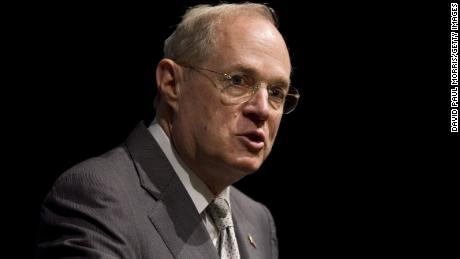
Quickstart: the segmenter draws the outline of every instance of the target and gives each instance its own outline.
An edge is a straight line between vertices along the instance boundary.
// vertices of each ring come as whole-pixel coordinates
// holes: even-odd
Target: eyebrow
[[[261,77],[259,72],[254,68],[250,66],[243,64],[238,64],[230,66],[230,73],[237,71],[240,71],[246,73],[250,75],[254,75],[258,78],[260,78]],[[289,87],[291,83],[291,81],[289,77],[288,80],[284,80],[286,79],[281,77],[277,77],[275,78],[270,80],[270,82],[266,82],[271,84],[269,85],[277,85],[281,84],[287,86],[285,87]]]

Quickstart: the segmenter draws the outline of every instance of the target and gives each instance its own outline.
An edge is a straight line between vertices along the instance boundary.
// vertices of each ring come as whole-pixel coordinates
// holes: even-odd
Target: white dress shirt
[[[217,248],[218,235],[218,231],[210,215],[206,212],[206,208],[214,198],[213,194],[202,180],[185,165],[175,150],[173,145],[164,131],[155,119],[148,128],[151,133],[169,161],[178,177],[188,193],[194,204],[198,212],[202,217],[204,223],[213,243]],[[229,192],[230,190],[228,186],[223,192],[223,195],[230,206]]]

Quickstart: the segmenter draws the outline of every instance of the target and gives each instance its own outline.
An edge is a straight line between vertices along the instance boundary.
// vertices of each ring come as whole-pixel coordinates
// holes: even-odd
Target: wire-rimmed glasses
[[[181,66],[192,69],[200,73],[202,70],[214,73],[220,76],[220,81],[224,82],[219,86],[215,85],[221,92],[225,98],[225,102],[229,104],[240,104],[251,100],[259,88],[263,88],[261,82],[256,82],[248,75],[244,73],[236,73],[231,75],[226,73],[219,72],[209,69],[190,65],[178,64]],[[283,113],[287,114],[291,112],[296,108],[300,95],[297,89],[291,86],[288,87],[275,84],[265,86],[268,93],[268,99],[271,106],[276,110],[283,106]]]

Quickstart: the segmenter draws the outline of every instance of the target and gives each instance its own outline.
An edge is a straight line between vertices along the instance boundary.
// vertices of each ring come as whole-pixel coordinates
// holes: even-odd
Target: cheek
[[[212,123],[219,135],[228,134],[233,131],[235,131],[235,126],[238,119],[238,113],[225,109],[227,107],[215,107],[214,105],[213,109],[214,108],[212,112],[212,118],[210,118],[209,123]]]
[[[232,146],[234,145],[233,141],[236,141],[232,136],[236,133],[236,121],[238,118],[238,114],[221,106],[220,107],[212,106],[213,110],[208,110],[203,126],[207,130],[203,131],[204,135],[202,137],[210,141],[214,149],[220,149],[233,150]]]
[[[212,113],[215,109],[214,100],[214,96],[211,96],[207,88],[202,87],[201,85],[195,84],[191,84],[189,85],[185,85],[181,98],[181,113],[188,115],[190,119],[192,124],[204,124],[211,119]]]
[[[209,95],[205,98],[201,98],[201,100],[195,102],[194,106],[190,107],[190,112],[194,113],[194,119],[190,122],[196,124],[200,128],[203,135],[201,137],[215,141],[222,141],[229,133],[229,127],[231,130],[231,126],[237,115],[238,114],[229,113],[226,109],[226,107],[221,104],[216,96],[209,96]]]

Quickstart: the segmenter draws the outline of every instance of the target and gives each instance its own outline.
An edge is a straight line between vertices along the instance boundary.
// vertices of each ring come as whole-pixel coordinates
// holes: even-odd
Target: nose
[[[261,126],[261,124],[267,120],[270,114],[270,104],[269,104],[267,88],[262,86],[260,86],[253,91],[255,91],[253,95],[250,100],[245,103],[243,109],[243,114],[254,122],[257,126]]]

